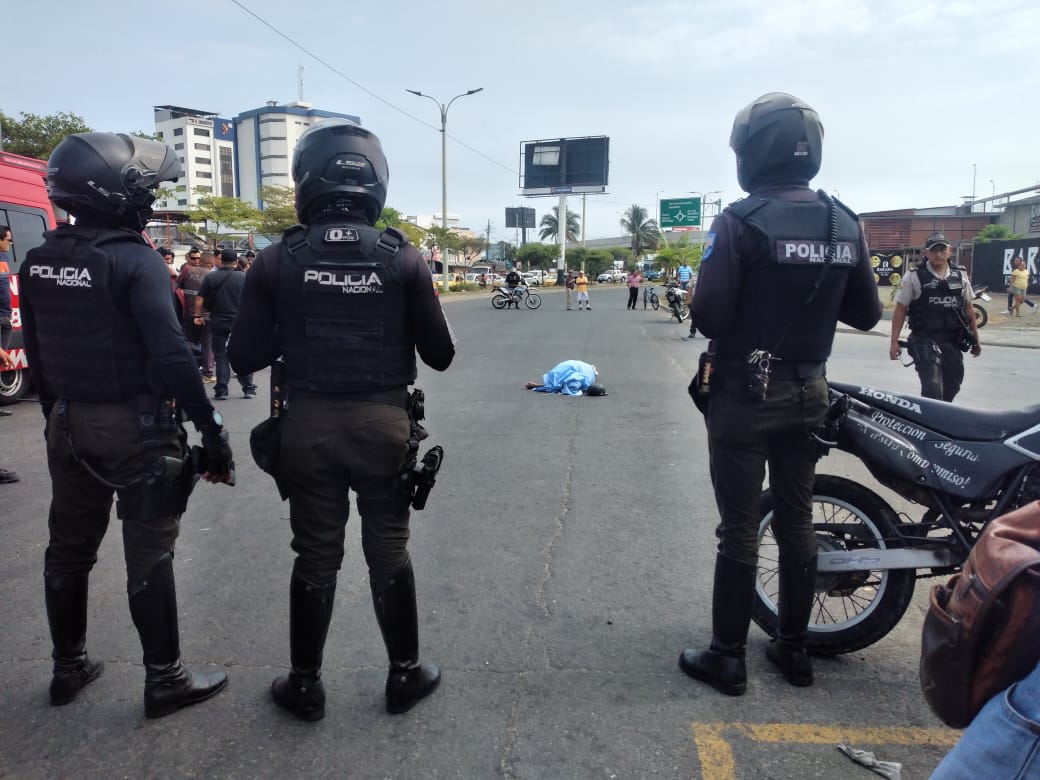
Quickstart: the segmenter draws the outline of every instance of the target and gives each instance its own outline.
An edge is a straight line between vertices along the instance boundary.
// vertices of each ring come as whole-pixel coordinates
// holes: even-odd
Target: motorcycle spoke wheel
[[[537,309],[541,304],[541,299],[539,295],[533,293],[529,293],[525,298],[525,306],[529,309]]]
[[[651,305],[653,310],[657,311],[660,307],[660,303],[659,299],[656,295],[651,297]]]
[[[984,327],[988,321],[988,313],[985,308],[978,304],[972,304],[975,311],[977,327],[980,328]]]
[[[505,308],[509,300],[504,296],[500,295],[496,295],[492,297],[491,302],[492,307],[499,310]]]
[[[817,574],[815,596],[809,624],[807,649],[814,654],[831,655],[852,652],[873,644],[889,633],[900,621],[912,598],[916,577],[914,570],[863,570],[848,572],[821,572]],[[903,545],[897,529],[898,519],[891,507],[873,492],[847,479],[822,475],[814,482],[813,519],[818,547],[821,552],[891,548]],[[755,623],[772,636],[776,636],[779,586],[779,549],[771,528],[774,504],[769,490],[762,495],[758,576],[753,616]]]

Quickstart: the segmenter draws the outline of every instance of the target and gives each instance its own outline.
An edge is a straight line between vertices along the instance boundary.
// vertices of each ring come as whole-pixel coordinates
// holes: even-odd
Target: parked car
[[[522,283],[529,286],[541,286],[543,282],[541,273],[528,271],[529,272],[522,272],[521,277]]]
[[[597,283],[602,283],[607,282],[612,283],[616,283],[625,281],[626,275],[624,271],[619,269],[610,269],[601,273],[597,277]]]

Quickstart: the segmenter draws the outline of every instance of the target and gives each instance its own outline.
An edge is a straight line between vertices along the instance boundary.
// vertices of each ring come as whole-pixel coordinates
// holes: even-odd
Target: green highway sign
[[[680,227],[699,227],[701,222],[701,197],[696,197],[676,199],[661,199],[659,203],[660,211],[660,229]]]

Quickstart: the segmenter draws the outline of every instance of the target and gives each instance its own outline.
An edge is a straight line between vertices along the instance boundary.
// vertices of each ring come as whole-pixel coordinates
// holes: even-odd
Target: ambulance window
[[[12,272],[16,272],[28,251],[43,244],[43,235],[47,228],[46,216],[43,211],[34,210],[28,211],[16,210],[10,206],[4,210],[0,210],[0,220],[6,223],[10,227],[14,241],[11,250],[10,255],[13,261],[10,265]]]

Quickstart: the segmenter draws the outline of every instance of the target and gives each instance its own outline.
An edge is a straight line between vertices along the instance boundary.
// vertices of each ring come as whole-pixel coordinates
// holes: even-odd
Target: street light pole
[[[447,174],[446,161],[446,127],[448,111],[455,100],[483,91],[483,87],[469,90],[454,97],[444,105],[434,97],[416,90],[406,89],[409,93],[430,99],[437,105],[440,113],[441,123],[440,131],[442,138],[442,216],[441,225],[443,230],[447,232],[447,189],[446,178]],[[442,255],[442,288],[446,290],[447,268],[447,253],[446,248]]]

